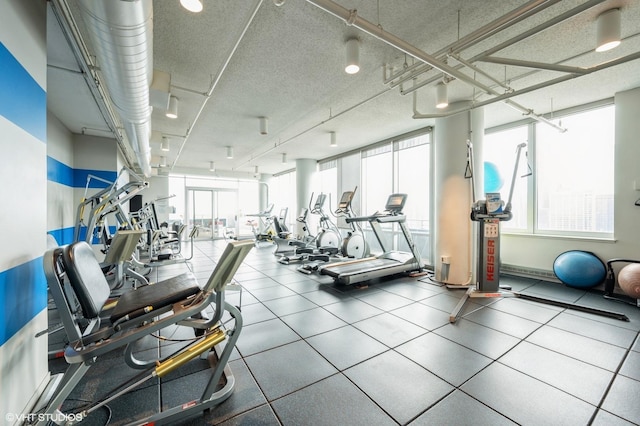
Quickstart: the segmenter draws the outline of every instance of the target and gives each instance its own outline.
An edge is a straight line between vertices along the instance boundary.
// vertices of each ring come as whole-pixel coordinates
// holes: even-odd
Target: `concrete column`
[[[464,178],[467,167],[467,140],[472,143],[474,154],[474,168],[473,173],[476,190],[476,198],[484,198],[483,191],[482,143],[484,130],[484,111],[480,108],[435,120],[434,179],[434,258],[436,279],[454,285],[474,284],[476,250],[475,243],[475,223],[470,220],[471,206],[473,202],[472,196],[471,179]]]
[[[317,161],[310,159],[296,159],[296,201],[297,211],[289,214],[297,215],[300,210],[307,207],[315,182],[315,177],[317,169]],[[296,221],[296,235],[303,235],[302,224]]]
[[[269,198],[269,188],[267,179],[265,179],[265,175],[260,174],[258,178],[259,186],[259,211],[261,212],[265,210],[270,201]]]

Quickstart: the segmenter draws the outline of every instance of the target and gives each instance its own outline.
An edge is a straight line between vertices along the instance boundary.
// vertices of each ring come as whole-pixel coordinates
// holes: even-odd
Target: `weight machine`
[[[255,219],[249,219],[247,223],[251,228],[252,232],[254,235],[256,244],[262,241],[272,241],[273,232],[272,226],[273,221],[272,212],[275,204],[270,203],[265,210],[258,213],[250,214],[245,215],[248,217],[258,217],[257,223]]]
[[[176,196],[172,195],[168,197],[159,198],[144,205],[141,209],[136,212],[131,213],[131,221],[135,228],[143,230],[145,233],[142,241],[141,254],[144,254],[145,261],[152,262],[171,260],[175,260],[179,261],[192,259],[193,253],[193,238],[195,234],[191,233],[190,237],[191,243],[191,255],[187,258],[180,257],[182,249],[182,235],[186,229],[186,225],[177,223],[173,230],[169,230],[169,226],[167,222],[160,223],[158,219],[156,207],[156,202]]]
[[[630,321],[626,315],[547,298],[538,297],[513,291],[508,286],[499,286],[500,262],[500,222],[512,220],[512,199],[521,151],[527,145],[523,142],[517,146],[516,159],[511,181],[511,185],[506,206],[499,198],[499,194],[486,194],[486,200],[476,200],[473,172],[473,153],[472,144],[467,142],[467,170],[472,171],[468,177],[471,181],[473,202],[471,210],[470,219],[477,223],[478,239],[477,243],[478,259],[476,274],[477,282],[475,286],[470,287],[451,313],[449,319],[451,323],[455,323],[469,298],[491,298],[514,297],[580,311],[612,318],[624,321]],[[530,172],[522,177],[531,176]]]
[[[53,416],[64,417],[64,402],[92,365],[104,358],[122,357],[128,367],[142,371],[134,380],[120,384],[117,388],[72,411],[73,418],[64,424],[75,424],[120,396],[154,380],[162,378],[200,356],[207,356],[212,366],[200,397],[171,408],[162,407],[156,412],[131,424],[175,424],[213,408],[231,396],[235,386],[235,379],[228,363],[242,329],[242,315],[239,309],[225,301],[225,291],[243,261],[253,246],[253,241],[232,242],[228,244],[209,278],[202,287],[194,275],[187,273],[123,294],[114,304],[109,301],[109,287],[91,247],[82,240],[64,247],[53,248],[45,253],[43,261],[45,277],[60,312],[69,343],[63,352],[68,366],[64,373],[52,376],[46,388],[32,410],[43,416],[35,416],[30,422],[45,426]],[[175,353],[162,354],[163,358],[143,360],[136,357],[134,346],[138,340],[152,338],[159,330],[175,325],[194,329],[194,337],[186,347],[180,346]],[[77,313],[69,308],[77,303],[82,306]],[[213,317],[208,318],[206,311],[214,305]],[[234,321],[223,321],[223,316],[229,317]]]
[[[123,167],[113,182],[91,175],[87,177],[84,196],[77,208],[76,217],[76,224],[74,230],[74,241],[82,240],[81,229],[86,228],[84,240],[90,243],[94,237],[101,239],[107,246],[110,233],[106,216],[113,213],[120,227],[127,229],[134,229],[127,216],[122,206],[138,193],[148,187],[149,183],[127,167]],[[91,196],[87,195],[92,178],[108,184],[104,189]],[[129,173],[129,182],[118,187],[118,182],[125,171]],[[85,222],[85,211],[88,206],[90,209]]]

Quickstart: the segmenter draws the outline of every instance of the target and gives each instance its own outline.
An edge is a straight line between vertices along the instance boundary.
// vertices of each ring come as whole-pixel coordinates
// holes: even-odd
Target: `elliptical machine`
[[[347,236],[343,238],[340,250],[341,255],[346,258],[355,259],[360,259],[369,255],[369,248],[360,225],[358,222],[346,221],[351,230],[347,231]],[[353,191],[347,191],[343,193],[337,208],[334,212],[339,222],[341,218],[350,218],[356,216],[351,209],[351,204],[357,190],[357,185]]]
[[[340,249],[342,238],[338,228],[324,210],[324,205],[326,201],[327,195],[321,192],[316,199],[315,205],[311,210],[311,214],[315,214],[320,216],[319,223],[320,229],[316,237],[316,245],[317,249],[324,253],[332,255],[337,254]]]
[[[316,261],[329,262],[330,256],[338,254],[342,239],[339,230],[324,211],[323,207],[326,200],[326,194],[320,193],[317,197],[315,203],[312,208],[313,192],[309,201],[309,209],[303,209],[297,221],[303,224],[303,230],[305,233],[301,240],[290,240],[288,244],[295,247],[293,254],[289,255],[284,255],[279,258],[277,262],[288,264],[306,261]],[[309,213],[320,215],[320,229],[316,237],[311,234],[307,220]]]

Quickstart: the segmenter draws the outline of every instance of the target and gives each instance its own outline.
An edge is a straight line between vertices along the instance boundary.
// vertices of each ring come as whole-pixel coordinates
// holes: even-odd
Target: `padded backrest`
[[[254,245],[253,239],[229,242],[203,289],[205,291],[213,291],[218,292],[223,291],[225,286],[231,281],[237,270],[246,257],[249,252]]]
[[[121,263],[130,260],[144,232],[143,230],[118,230],[116,233],[111,242],[103,263],[108,265]]]
[[[64,267],[60,261],[63,249],[59,247],[55,247],[46,251],[43,257],[43,267],[49,290],[54,301],[59,315],[62,322],[69,341],[74,341],[80,339],[82,332],[76,327],[75,316],[77,304],[72,301],[69,293],[65,291],[64,278]]]
[[[90,245],[84,241],[80,241],[66,246],[63,250],[62,259],[71,285],[82,308],[84,316],[91,319],[98,317],[98,316],[110,294],[110,289],[109,285]]]

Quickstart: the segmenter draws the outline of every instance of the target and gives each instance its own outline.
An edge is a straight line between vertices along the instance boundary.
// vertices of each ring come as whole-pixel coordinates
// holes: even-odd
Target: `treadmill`
[[[362,222],[368,221],[383,251],[381,255],[355,260],[330,264],[320,268],[320,274],[332,276],[334,281],[339,284],[349,285],[377,278],[398,274],[420,271],[423,267],[419,254],[405,223],[406,217],[402,212],[408,194],[395,193],[389,196],[384,211],[370,216],[350,217],[345,219],[347,223]],[[411,251],[407,252],[388,250],[381,227],[384,223],[398,223],[404,237]]]

